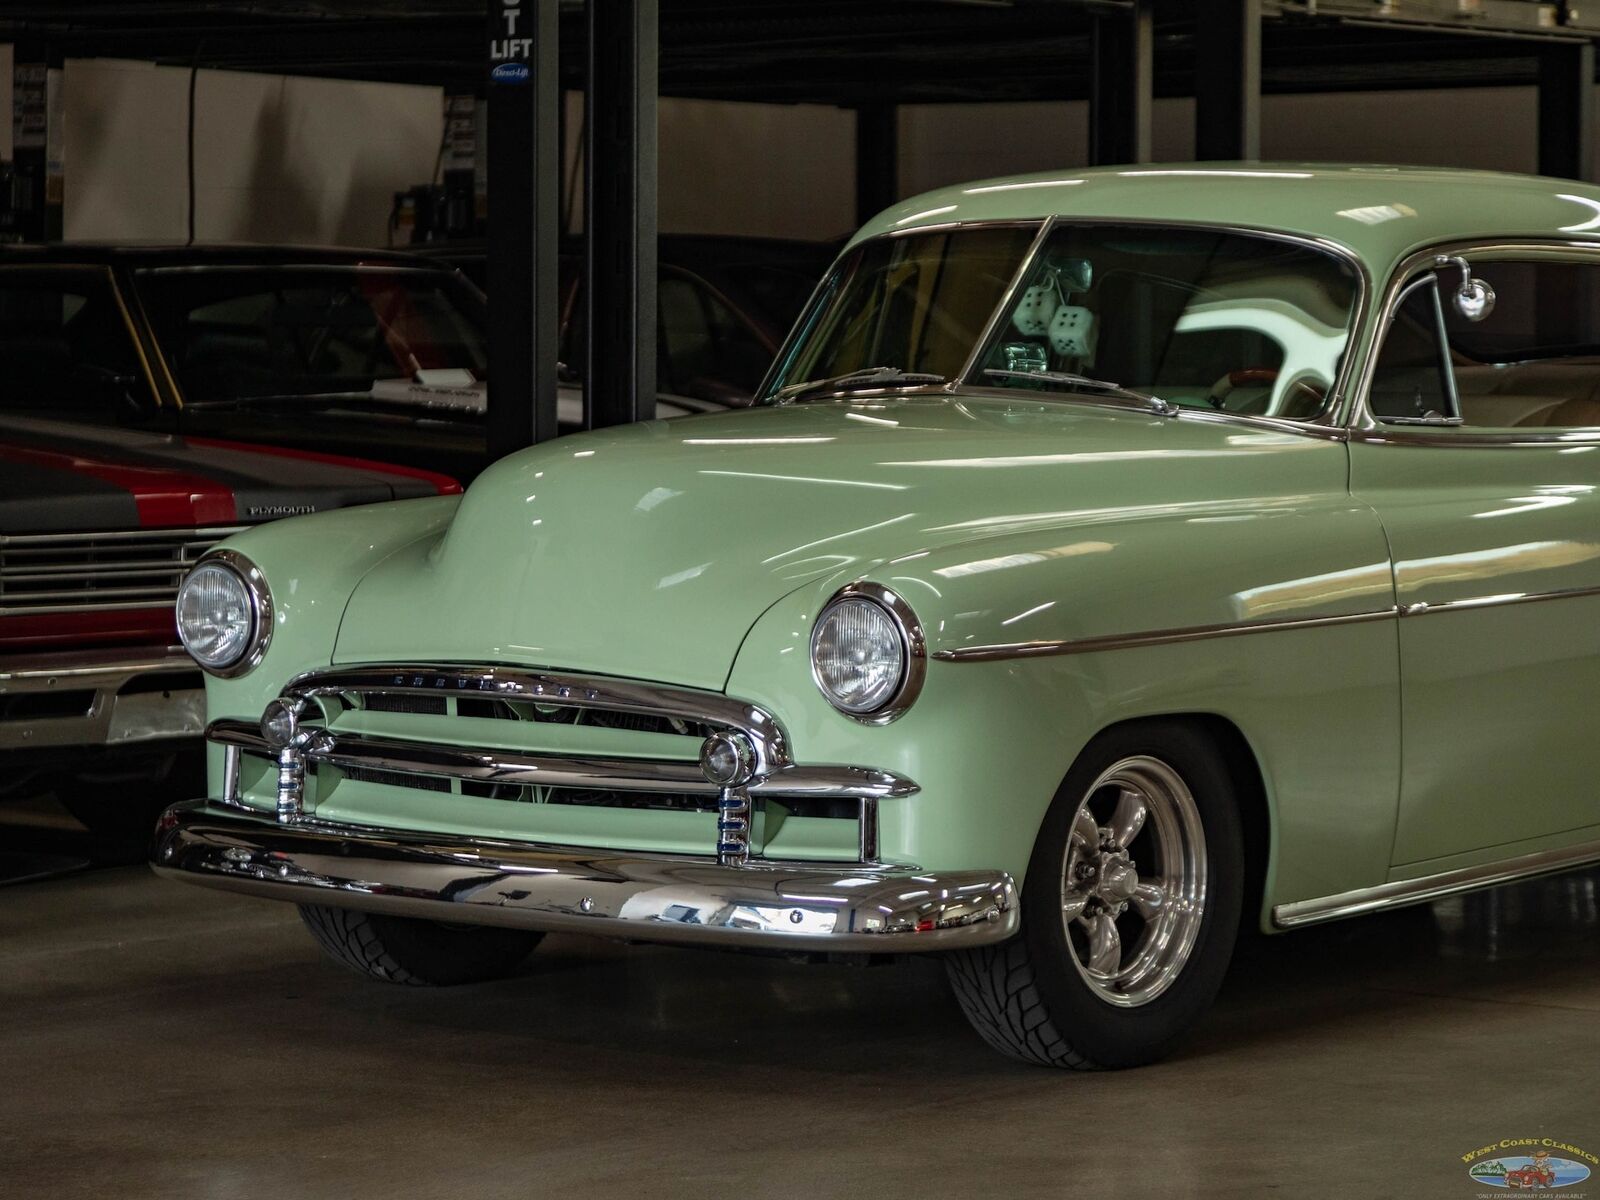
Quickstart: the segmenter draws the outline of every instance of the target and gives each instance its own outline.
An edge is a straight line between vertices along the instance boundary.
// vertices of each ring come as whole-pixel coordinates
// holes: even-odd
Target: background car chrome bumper
[[[491,842],[310,821],[281,824],[272,817],[200,799],[175,806],[162,817],[151,852],[157,873],[203,885],[295,902],[345,907],[453,922],[584,933],[647,941],[780,950],[891,953],[943,951],[1004,941],[1019,929],[1018,895],[1012,877],[999,870],[926,874],[915,868],[755,861],[739,867],[720,866],[710,859],[510,842]]]
[[[196,663],[179,647],[150,650],[97,649],[0,657],[0,749],[121,745],[175,738],[199,737],[204,728],[204,695]]]

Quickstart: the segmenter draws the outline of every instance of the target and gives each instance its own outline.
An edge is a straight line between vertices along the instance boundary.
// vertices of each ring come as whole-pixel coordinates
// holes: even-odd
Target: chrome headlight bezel
[[[843,715],[866,725],[885,725],[897,719],[914,703],[924,684],[927,660],[924,630],[910,607],[895,591],[880,584],[863,581],[850,584],[836,592],[821,609],[813,626],[810,639],[810,669],[815,685],[832,707]],[[834,609],[847,602],[864,602],[874,605],[886,615],[897,633],[900,645],[901,669],[898,684],[888,699],[868,711],[854,711],[841,705],[835,695],[826,684],[818,667],[818,637],[824,623]]]
[[[253,562],[239,552],[227,549],[214,549],[202,555],[180,585],[178,597],[173,609],[180,639],[195,662],[209,674],[221,678],[234,678],[245,674],[261,663],[271,641],[274,623],[274,605],[265,577]],[[226,663],[210,664],[195,656],[185,635],[181,619],[181,599],[190,579],[202,568],[221,568],[234,576],[242,586],[250,609],[251,627],[240,655]]]

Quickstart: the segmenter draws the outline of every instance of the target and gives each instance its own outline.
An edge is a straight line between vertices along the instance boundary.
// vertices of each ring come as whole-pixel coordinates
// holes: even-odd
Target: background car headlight
[[[890,591],[877,585],[858,584],[844,590],[826,605],[813,630],[811,641],[812,671],[818,687],[833,706],[853,717],[880,721],[891,720],[909,706],[920,686],[923,657],[922,633],[908,607]]]
[[[258,571],[240,555],[219,556],[202,561],[184,580],[178,594],[176,609],[178,633],[185,648],[202,667],[216,674],[238,674],[255,664],[271,629],[271,603]]]

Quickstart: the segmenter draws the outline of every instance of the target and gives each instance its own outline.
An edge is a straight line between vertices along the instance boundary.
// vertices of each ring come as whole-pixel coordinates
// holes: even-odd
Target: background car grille
[[[188,529],[119,531],[61,534],[0,535],[0,615],[161,607],[172,605],[182,576],[208,548],[245,526]]]

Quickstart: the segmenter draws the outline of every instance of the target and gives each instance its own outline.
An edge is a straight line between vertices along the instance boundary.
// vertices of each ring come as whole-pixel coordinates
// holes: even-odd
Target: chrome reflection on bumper
[[[136,678],[198,674],[198,667],[180,647],[153,650],[97,649],[0,657],[0,700],[16,698],[15,710],[22,715],[0,719],[0,749],[118,745],[201,735],[204,725],[204,698],[201,686],[149,687],[127,694],[121,694]],[[62,712],[49,698],[76,695],[82,702],[81,710]],[[30,713],[29,697],[45,702],[36,713]]]
[[[157,873],[197,884],[288,901],[358,909],[450,922],[585,933],[643,941],[779,950],[896,953],[952,950],[1004,941],[1019,928],[1018,893],[1010,875],[995,870],[926,874],[913,867],[861,867],[854,864],[754,862],[740,867],[717,866],[714,859],[471,839],[309,821],[291,824],[201,800],[173,806],[163,817],[151,852]]]

